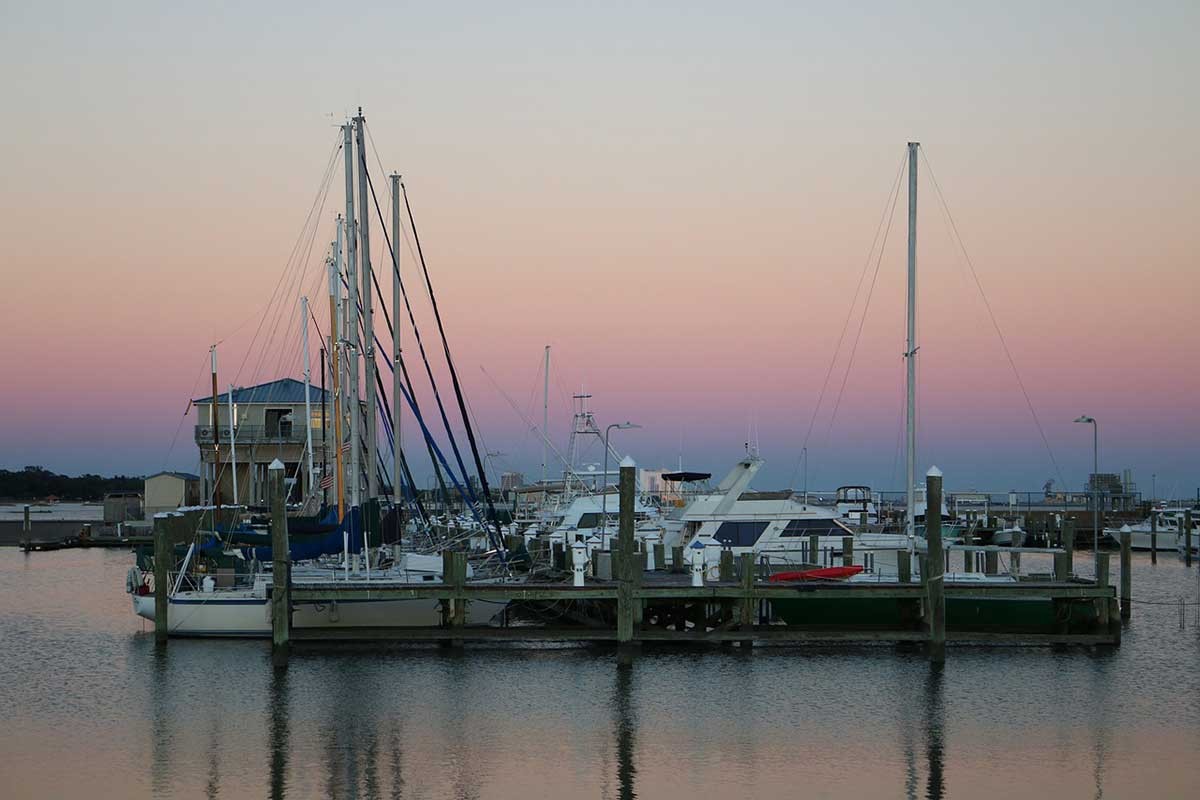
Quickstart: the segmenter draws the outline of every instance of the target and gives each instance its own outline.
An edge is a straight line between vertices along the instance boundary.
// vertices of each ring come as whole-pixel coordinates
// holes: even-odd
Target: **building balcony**
[[[303,426],[282,422],[277,426],[237,425],[234,431],[235,443],[239,445],[266,444],[303,444],[306,440],[306,432]],[[213,427],[209,425],[197,425],[194,429],[195,444],[202,446],[213,444]],[[218,435],[220,444],[227,447],[230,441],[230,432],[228,426],[219,426]],[[318,428],[313,431],[314,441],[320,441],[321,433]]]

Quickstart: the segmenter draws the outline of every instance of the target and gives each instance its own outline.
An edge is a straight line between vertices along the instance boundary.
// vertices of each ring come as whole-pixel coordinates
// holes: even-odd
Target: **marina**
[[[0,659],[0,800],[223,798],[414,800],[829,798],[1194,798],[1200,789],[1200,336],[1191,312],[1200,289],[1195,103],[1200,5],[1145,5],[529,4],[96,4],[14,5],[5,16],[4,234],[9,278],[0,306]]]

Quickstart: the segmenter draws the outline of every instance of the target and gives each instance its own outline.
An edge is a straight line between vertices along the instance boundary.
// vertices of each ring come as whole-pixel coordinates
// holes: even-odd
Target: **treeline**
[[[54,473],[39,466],[28,466],[21,470],[0,470],[0,499],[7,501],[20,501],[37,500],[53,497],[66,501],[100,501],[108,491],[142,491],[144,481],[141,477],[120,475],[111,477],[88,474],[73,477]]]

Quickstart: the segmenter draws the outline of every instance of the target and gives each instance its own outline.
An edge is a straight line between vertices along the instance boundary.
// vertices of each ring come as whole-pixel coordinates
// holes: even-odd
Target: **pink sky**
[[[1101,420],[1103,470],[1133,469],[1142,486],[1191,495],[1200,481],[1196,305],[1200,166],[1191,80],[1200,67],[1190,41],[1195,8],[955,10],[908,20],[892,11],[805,11],[781,5],[751,15],[689,6],[690,12],[480,9],[473,14],[380,8],[344,24],[319,7],[282,15],[263,10],[38,8],[11,9],[0,55],[8,123],[0,133],[0,233],[9,246],[0,311],[0,368],[4,376],[0,466],[139,473],[195,464],[189,429],[169,447],[211,343],[222,339],[222,383],[232,380],[306,215],[344,113],[361,102],[385,168],[404,172],[464,385],[498,467],[536,472],[541,448],[478,367],[528,407],[544,344],[554,346],[554,435],[565,446],[566,394],[586,384],[601,425],[630,418],[646,426],[620,440],[643,465],[674,464],[682,447],[690,466],[721,472],[737,457],[753,422],[769,465],[763,485],[787,485],[905,141],[922,140],[1059,465],[1055,471],[971,279],[956,254],[926,175],[920,191],[922,466],[937,460],[953,486],[1037,488],[1049,476],[1078,487],[1091,467],[1090,435],[1071,419],[1085,412]],[[809,442],[814,484],[861,482],[894,489],[903,343],[904,199],[902,194],[854,364],[834,425],[823,410]],[[342,200],[340,171],[326,202],[317,241],[327,241]],[[277,378],[275,351],[257,376],[247,368],[238,383]],[[423,303],[421,323],[430,344],[436,335]],[[831,382],[836,397],[847,347]]]

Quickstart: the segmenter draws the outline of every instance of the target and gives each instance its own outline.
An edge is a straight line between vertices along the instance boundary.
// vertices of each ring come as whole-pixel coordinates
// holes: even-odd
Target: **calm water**
[[[0,710],[0,798],[283,797],[443,798],[924,797],[1195,797],[1200,790],[1200,630],[1191,604],[1181,631],[1178,605],[1138,605],[1120,650],[950,647],[945,671],[933,672],[921,654],[893,648],[757,648],[754,652],[650,649],[622,668],[609,648],[471,648],[457,656],[434,649],[339,649],[299,652],[284,675],[273,675],[267,642],[174,641],[160,654],[122,592],[130,554],[88,550],[26,555],[0,549]],[[1197,570],[1187,571],[1171,555],[1152,568],[1147,557],[1135,556],[1135,597],[1176,603],[1181,595],[1196,602]]]

